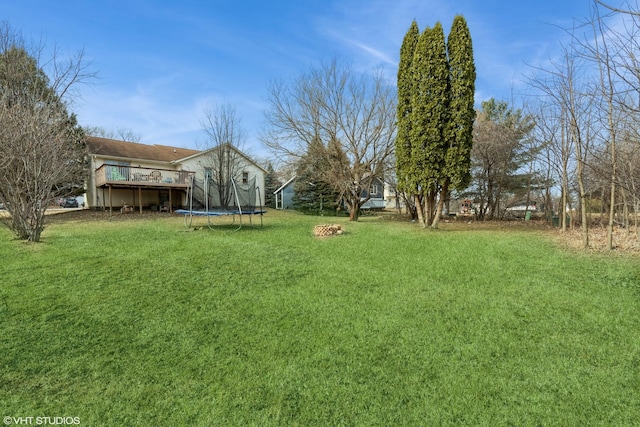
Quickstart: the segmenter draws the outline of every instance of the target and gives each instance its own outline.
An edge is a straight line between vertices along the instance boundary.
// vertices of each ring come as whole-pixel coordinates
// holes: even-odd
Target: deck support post
[[[112,186],[110,185],[108,186],[109,200],[109,212],[111,215],[112,211]]]

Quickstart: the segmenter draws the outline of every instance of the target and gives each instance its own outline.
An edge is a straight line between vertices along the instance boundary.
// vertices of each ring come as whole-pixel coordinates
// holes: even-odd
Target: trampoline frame
[[[193,189],[195,176],[190,175],[190,184],[188,189],[189,197],[189,209],[179,209],[174,212],[184,214],[184,222],[185,228],[191,228],[194,216],[207,216],[207,225],[210,229],[214,229],[211,223],[211,217],[226,216],[232,216],[232,221],[231,225],[235,224],[235,216],[238,215],[239,219],[239,225],[235,231],[239,230],[243,227],[242,218],[243,215],[249,215],[250,226],[253,226],[252,219],[252,215],[260,215],[260,226],[263,227],[263,215],[267,211],[263,209],[255,210],[243,210],[239,200],[236,183],[233,178],[230,180],[233,188],[237,209],[229,210],[219,210],[209,211],[209,195],[208,193],[210,177],[205,176],[204,187],[205,211],[201,211],[193,210]],[[256,191],[260,205],[262,207],[262,202],[260,194],[259,187],[255,186]]]

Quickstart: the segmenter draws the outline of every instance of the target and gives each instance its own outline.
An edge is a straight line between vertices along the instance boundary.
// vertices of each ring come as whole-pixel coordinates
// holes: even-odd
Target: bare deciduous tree
[[[633,221],[638,239],[638,245],[640,245],[640,232],[638,212],[640,212],[640,140],[638,134],[638,129],[636,125],[622,139],[619,149],[620,158],[619,173],[623,194],[629,194],[625,205],[629,205],[633,214]],[[628,214],[623,218],[628,222]]]
[[[557,121],[556,127],[560,129],[560,136],[552,141],[548,149],[553,151],[561,184],[561,205],[559,211],[561,218],[562,229],[566,230],[566,219],[570,188],[569,177],[570,165],[575,165],[576,173],[576,180],[580,201],[580,221],[582,229],[582,243],[584,248],[588,247],[589,241],[589,231],[587,192],[585,185],[585,174],[586,160],[590,146],[592,133],[591,128],[594,111],[593,104],[593,88],[589,86],[589,80],[579,73],[583,67],[584,63],[574,46],[562,46],[560,60],[551,61],[546,69],[538,68],[538,74],[530,80],[531,85],[541,91],[555,108],[545,108],[546,116],[540,123],[548,123],[553,120]]]
[[[231,180],[240,181],[244,163],[241,152],[246,142],[246,133],[234,107],[228,104],[210,106],[204,110],[204,117],[201,122],[202,127],[207,137],[203,150],[205,154],[202,158],[202,165],[211,182],[215,184],[213,189],[219,199],[220,206],[225,208],[231,205],[233,196]]]
[[[135,132],[129,128],[118,127],[117,129],[113,130],[108,130],[102,127],[98,126],[84,126],[83,129],[86,134],[92,136],[110,139],[116,139],[128,142],[134,142],[139,143],[142,138],[141,134]]]
[[[361,206],[368,200],[368,191],[375,179],[384,179],[385,170],[394,151],[396,127],[395,93],[379,70],[371,74],[358,74],[349,66],[341,63],[334,59],[300,76],[288,86],[283,83],[273,83],[269,89],[268,100],[270,107],[265,114],[268,128],[262,137],[264,143],[278,154],[295,161],[312,151],[315,156],[319,156],[328,166],[324,177],[341,195],[348,207],[351,220],[358,220]]]
[[[544,147],[540,154],[539,160],[543,168],[545,184],[544,199],[546,217],[551,220],[554,213],[553,206],[552,187],[556,184],[560,183],[560,206],[559,210],[561,231],[566,231],[567,225],[565,208],[568,204],[569,198],[569,178],[572,171],[570,161],[572,157],[572,146],[568,145],[571,140],[567,138],[564,126],[565,121],[563,110],[552,101],[540,104],[539,109],[535,114],[536,118],[536,136]]]
[[[597,7],[595,10],[593,25],[594,35],[593,42],[588,50],[598,67],[599,75],[599,84],[601,92],[601,97],[606,113],[606,124],[603,126],[607,133],[606,139],[610,155],[610,204],[607,245],[609,250],[613,249],[613,230],[616,200],[617,170],[617,120],[618,115],[614,111],[617,94],[617,83],[614,79],[614,74],[612,60],[608,37],[605,33],[606,29],[602,18],[598,12]]]
[[[598,123],[600,149],[594,151],[593,161],[589,168],[594,172],[600,171],[601,179],[608,181],[608,231],[607,248],[613,250],[613,231],[618,202],[617,198],[621,182],[618,175],[618,163],[617,142],[622,123],[627,121],[626,116],[637,114],[639,110],[637,96],[640,80],[639,63],[637,59],[640,46],[637,39],[640,28],[638,24],[637,3],[634,7],[628,2],[629,9],[614,9],[600,1],[594,0],[591,18],[583,24],[585,28],[590,28],[591,32],[578,36],[574,33],[574,44],[579,47],[582,57],[592,64],[596,70],[597,82],[592,93],[595,98],[599,114],[593,116],[592,121]],[[605,15],[601,13],[600,7],[609,9]],[[597,155],[606,153],[606,157]]]
[[[27,47],[20,34],[13,31],[7,23],[0,25],[0,202],[4,203],[11,216],[4,221],[18,238],[38,242],[45,224],[45,211],[55,198],[72,192],[82,185],[85,169],[83,132],[77,125],[75,116],[68,113],[68,107],[74,93],[73,88],[95,74],[89,72],[82,52],[70,58],[63,58],[55,50],[50,58],[43,60],[44,46]]]

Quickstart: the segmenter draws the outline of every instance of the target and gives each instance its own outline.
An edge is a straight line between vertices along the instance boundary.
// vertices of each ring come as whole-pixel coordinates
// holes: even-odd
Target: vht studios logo
[[[31,417],[33,416],[25,417],[19,417],[5,416],[3,420],[5,425],[80,425],[80,417]]]

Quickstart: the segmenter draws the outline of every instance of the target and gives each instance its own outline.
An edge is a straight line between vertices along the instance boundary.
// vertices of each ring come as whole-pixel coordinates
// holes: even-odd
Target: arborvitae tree
[[[411,139],[410,135],[412,122],[411,117],[413,89],[414,85],[413,72],[413,62],[414,54],[420,35],[417,23],[414,20],[404,38],[400,53],[400,59],[397,77],[397,90],[398,96],[397,115],[398,127],[395,151],[398,183],[398,189],[410,195],[415,193],[417,188],[416,180],[414,179],[415,173],[411,160]]]
[[[462,16],[455,16],[447,44],[440,22],[432,29],[427,28],[416,40],[417,24],[413,22],[403,41],[398,74],[398,137],[396,143],[397,172],[399,188],[413,195],[419,220],[424,227],[429,221],[433,227],[437,226],[442,207],[450,189],[462,190],[470,181],[470,159],[474,114],[475,68],[470,34],[466,22]]]
[[[473,55],[472,41],[466,21],[463,16],[457,15],[454,20],[447,42],[450,76],[449,121],[448,131],[449,145],[446,158],[447,174],[450,178],[452,188],[461,191],[467,187],[470,181],[470,159],[473,137],[473,125],[476,114],[474,106],[475,85],[476,73]]]
[[[427,28],[420,37],[415,51],[413,63],[414,86],[413,88],[410,135],[411,139],[411,161],[417,178],[416,183],[419,187],[423,197],[422,203],[425,208],[417,205],[419,218],[424,227],[432,218],[435,212],[434,202],[444,172],[446,147],[445,131],[447,127],[449,96],[449,71],[444,33],[440,23],[436,23],[433,29]]]
[[[454,18],[447,42],[448,60],[450,76],[448,119],[446,131],[446,141],[448,145],[446,148],[444,173],[440,183],[440,195],[438,207],[432,226],[437,227],[444,200],[448,198],[448,193],[450,189],[462,191],[469,185],[471,177],[470,171],[471,153],[473,138],[473,125],[475,117],[474,100],[476,75],[471,37],[466,21],[463,16],[459,15]]]

